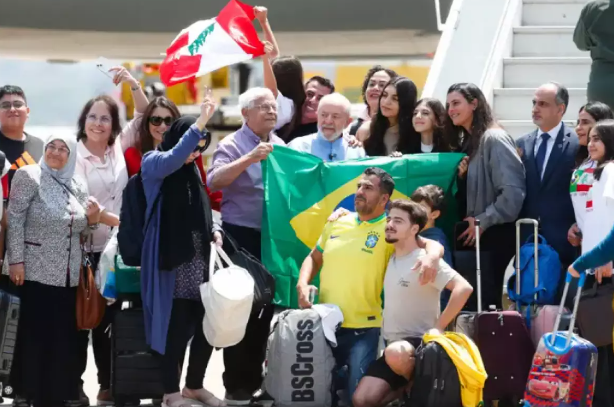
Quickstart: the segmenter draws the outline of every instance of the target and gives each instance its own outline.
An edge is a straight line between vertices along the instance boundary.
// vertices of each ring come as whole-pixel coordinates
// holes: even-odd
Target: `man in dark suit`
[[[562,120],[569,102],[569,93],[565,87],[555,82],[550,82],[539,87],[534,94],[532,114],[533,121],[538,128],[534,131],[519,138],[517,144],[525,167],[526,179],[526,196],[521,213],[521,217],[537,219],[540,224],[540,233],[558,253],[565,269],[575,259],[576,251],[567,241],[567,233],[570,227],[576,220],[570,196],[570,182],[579,146],[578,138],[573,129],[565,125]],[[525,239],[533,231],[526,230],[523,234]]]

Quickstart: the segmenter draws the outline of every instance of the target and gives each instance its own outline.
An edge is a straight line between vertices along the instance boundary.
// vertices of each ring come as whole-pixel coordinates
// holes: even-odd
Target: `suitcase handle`
[[[574,302],[574,305],[569,328],[564,348],[558,347],[556,339],[562,334],[558,331],[564,310],[565,300],[569,290],[569,286],[573,278],[573,276],[568,272],[566,276],[565,284],[561,300],[552,334],[552,341],[546,344],[552,351],[556,351],[556,353],[565,353],[568,351],[575,326],[576,318],[583,286],[585,282],[587,274],[581,272],[578,283],[578,288]]]
[[[477,298],[477,307],[478,313],[482,313],[482,301],[481,278],[481,268],[480,259],[481,255],[480,246],[480,222],[479,218],[474,220],[476,241],[475,243],[476,251],[476,266]]]
[[[520,229],[523,224],[533,225],[534,229],[534,263],[535,273],[534,278],[535,280],[534,287],[537,288],[539,283],[539,265],[538,256],[539,252],[538,248],[539,244],[539,224],[538,220],[525,218],[516,221],[516,255],[515,260],[516,282],[516,293],[518,297],[520,297],[521,285],[520,260],[520,250],[521,246],[520,239]],[[534,298],[536,304],[538,295],[536,292]],[[517,301],[517,308],[520,312],[520,303]],[[537,308],[535,304],[533,308]]]

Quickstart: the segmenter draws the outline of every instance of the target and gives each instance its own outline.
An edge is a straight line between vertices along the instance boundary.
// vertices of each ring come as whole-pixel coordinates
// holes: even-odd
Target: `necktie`
[[[550,137],[549,133],[544,133],[541,135],[542,141],[536,155],[536,162],[538,173],[541,179],[543,176],[543,171],[546,155],[548,141]]]

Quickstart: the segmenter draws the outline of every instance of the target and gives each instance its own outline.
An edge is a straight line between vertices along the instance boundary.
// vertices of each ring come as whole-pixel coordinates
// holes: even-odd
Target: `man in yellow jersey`
[[[336,332],[337,345],[333,350],[338,369],[348,366],[345,400],[348,407],[358,383],[371,363],[376,359],[381,325],[383,280],[388,262],[395,248],[385,241],[386,207],[394,190],[394,181],[388,173],[379,168],[371,167],[364,172],[355,195],[356,214],[342,216],[326,225],[316,246],[302,264],[297,286],[299,305],[303,308],[310,308],[309,292],[316,287],[308,285],[321,269],[319,302],[337,305],[343,313],[344,321],[340,330]],[[418,272],[423,273],[424,284],[433,279],[444,250],[440,243],[420,238],[419,245],[426,249],[427,255],[422,260],[423,268]]]

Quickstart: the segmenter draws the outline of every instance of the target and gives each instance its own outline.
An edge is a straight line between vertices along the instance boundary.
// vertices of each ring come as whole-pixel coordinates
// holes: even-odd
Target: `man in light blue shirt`
[[[350,114],[351,104],[347,98],[338,93],[333,93],[323,97],[320,102],[318,108],[318,132],[310,135],[297,138],[289,143],[288,147],[297,151],[309,153],[325,161],[330,161],[334,162],[362,158],[366,157],[366,153],[362,147],[357,147],[349,146],[348,142],[343,136],[343,131],[352,122]]]

